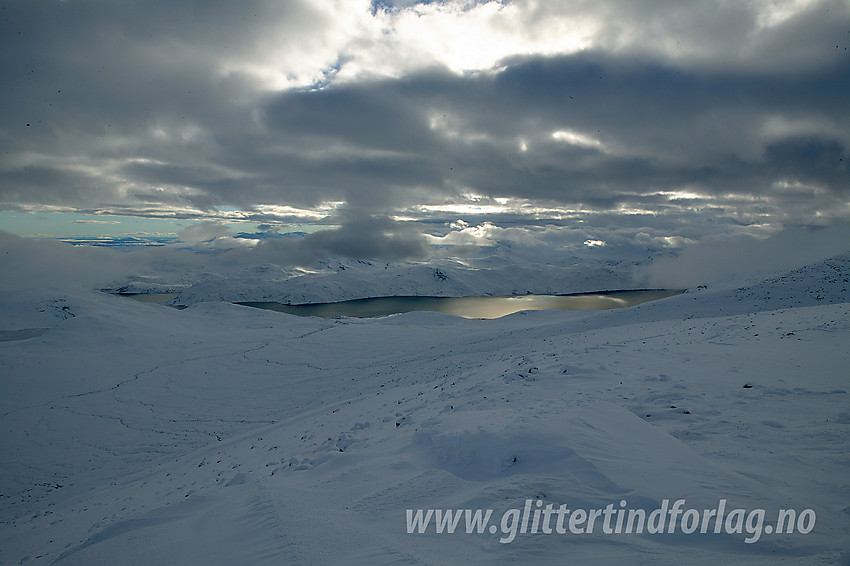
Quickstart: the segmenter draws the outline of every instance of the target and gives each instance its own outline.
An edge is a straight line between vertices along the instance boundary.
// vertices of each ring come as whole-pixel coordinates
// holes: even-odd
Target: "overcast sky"
[[[21,0],[0,2],[0,149],[0,209],[19,226],[24,213],[72,213],[84,219],[106,218],[97,230],[139,225],[138,218],[217,221],[250,220],[244,231],[271,233],[314,224],[336,227],[309,240],[316,252],[395,258],[422,256],[429,245],[466,246],[504,241],[535,242],[562,247],[636,245],[665,249],[740,234],[768,235],[788,227],[819,227],[850,220],[850,3],[843,0],[673,1],[438,1],[298,0],[270,1],[167,0],[138,2]],[[204,223],[186,238],[232,234],[233,227]]]

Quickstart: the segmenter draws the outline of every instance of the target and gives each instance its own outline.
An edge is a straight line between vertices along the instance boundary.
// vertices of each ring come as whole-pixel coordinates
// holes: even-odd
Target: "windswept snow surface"
[[[0,562],[4,564],[604,564],[833,564],[850,562],[850,454],[850,295],[850,258],[846,255],[743,288],[701,289],[633,308],[610,311],[540,311],[491,320],[468,320],[435,313],[412,313],[379,319],[309,319],[219,302],[196,302],[182,311],[92,292],[42,289],[4,292],[0,329],[16,339],[2,342],[2,413]],[[492,526],[510,509],[523,509],[527,500],[576,509],[600,509],[626,501],[629,509],[654,510],[666,500],[686,499],[685,508],[713,509],[725,498],[728,508],[765,509],[764,525],[772,524],[779,509],[815,510],[816,523],[810,533],[766,534],[747,545],[748,533],[662,534],[605,534],[599,521],[592,534],[519,534],[502,544],[503,532],[467,534],[462,523],[454,534],[407,533],[406,509],[493,509]]]

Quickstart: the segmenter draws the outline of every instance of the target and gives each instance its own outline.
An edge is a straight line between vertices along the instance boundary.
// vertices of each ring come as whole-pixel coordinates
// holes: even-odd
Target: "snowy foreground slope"
[[[23,290],[3,294],[1,315],[2,395],[0,564],[490,564],[499,563],[850,564],[850,454],[850,363],[850,258],[843,256],[742,289],[697,289],[676,297],[617,311],[533,312],[485,322],[434,313],[414,313],[373,320],[308,319],[218,302],[201,302],[181,311],[94,292]],[[712,509],[726,499],[728,508],[765,509],[764,526],[773,522],[779,509],[814,510],[817,522],[809,533],[766,533],[748,545],[748,531],[695,534],[605,534],[598,521],[592,534],[519,533],[508,543],[499,523],[508,510],[566,505],[569,509],[639,508],[651,512],[666,500],[686,499],[685,508]],[[437,532],[407,533],[407,509],[492,509],[495,533]]]

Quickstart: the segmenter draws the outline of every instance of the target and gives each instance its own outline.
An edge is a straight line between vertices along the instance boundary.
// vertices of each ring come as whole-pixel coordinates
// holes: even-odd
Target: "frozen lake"
[[[385,297],[349,300],[340,302],[298,305],[288,305],[275,302],[241,302],[237,304],[277,311],[300,316],[370,318],[415,311],[434,311],[472,319],[492,319],[527,310],[571,310],[594,309],[600,310],[626,307],[679,294],[681,290],[631,290],[559,295],[482,296],[453,298],[437,297]]]

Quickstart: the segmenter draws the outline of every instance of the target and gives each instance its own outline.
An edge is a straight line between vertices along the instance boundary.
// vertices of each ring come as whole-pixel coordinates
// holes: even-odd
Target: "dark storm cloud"
[[[775,173],[797,178],[806,183],[811,183],[846,193],[850,189],[847,148],[841,141],[817,136],[796,136],[769,144],[765,151],[767,162]]]
[[[281,72],[321,50],[341,28],[310,2],[161,2],[131,3],[74,1],[70,2],[10,2],[2,4],[0,43],[4,102],[0,110],[1,169],[0,201],[6,209],[43,205],[144,215],[202,216],[224,206],[241,207],[257,222],[275,220],[251,209],[260,203],[308,207],[329,201],[345,201],[350,215],[337,232],[309,237],[307,253],[349,253],[409,257],[421,253],[418,241],[386,217],[428,202],[463,201],[470,192],[485,198],[513,198],[582,209],[690,215],[693,208],[723,223],[756,221],[809,222],[817,215],[846,215],[850,135],[849,8],[842,2],[816,2],[779,24],[763,27],[754,5],[742,3],[517,2],[527,10],[515,24],[532,30],[550,18],[582,15],[600,21],[593,49],[569,55],[526,55],[503,60],[498,71],[452,72],[438,64],[400,69],[392,78],[367,73],[355,80],[333,80],[355,57],[354,50],[316,59],[316,81],[324,87],[272,88],[251,67],[260,60],[267,70]],[[457,219],[457,214],[421,214],[433,221]],[[390,6],[385,2],[372,5],[375,15]]]
[[[229,226],[217,221],[203,221],[185,228],[180,234],[181,242],[201,251],[217,250],[224,252],[224,259],[233,263],[258,263],[312,265],[323,258],[332,257],[344,257],[378,259],[384,261],[397,261],[422,258],[428,254],[426,237],[413,224],[397,222],[387,217],[369,214],[365,211],[342,209],[332,216],[331,220],[336,224],[335,228],[289,237],[281,234],[271,225],[260,225],[260,233],[234,233]]]
[[[343,256],[347,257],[380,259],[386,261],[396,261],[421,258],[427,254],[426,240],[410,226],[405,226],[384,217],[361,216],[344,222],[340,228],[312,233],[299,240],[264,240],[257,245],[255,254],[272,263],[292,263],[311,264],[324,257]]]
[[[833,124],[850,122],[847,102],[841,94],[850,91],[848,75],[835,67],[790,80],[785,76],[689,71],[647,62],[588,53],[574,56],[515,61],[497,76],[460,77],[446,73],[425,73],[402,80],[385,80],[315,92],[285,93],[266,107],[267,124],[282,138],[294,133],[329,144],[342,142],[353,148],[402,151],[408,164],[407,185],[429,184],[438,189],[456,184],[488,195],[551,199],[566,203],[580,202],[602,208],[648,201],[634,193],[693,187],[714,195],[740,191],[771,195],[773,182],[786,179],[817,183],[819,187],[834,192],[844,190],[848,175],[845,143],[829,131],[802,136],[791,133],[767,140],[765,129],[771,120],[813,120]],[[354,156],[342,163],[353,187],[366,181],[382,191],[383,170],[373,176],[367,165],[370,160]],[[550,135],[558,129],[587,135],[598,141],[598,146],[559,142]],[[520,152],[516,147],[520,138],[527,139],[528,151]],[[445,114],[445,131],[441,136],[440,123]],[[406,179],[393,176],[392,183],[404,183]],[[429,115],[438,125],[429,127]]]

